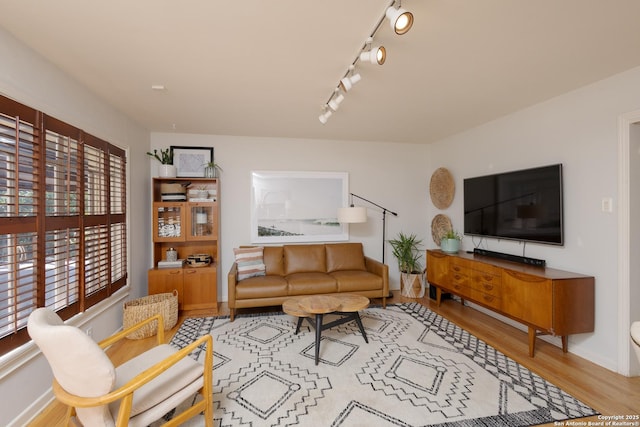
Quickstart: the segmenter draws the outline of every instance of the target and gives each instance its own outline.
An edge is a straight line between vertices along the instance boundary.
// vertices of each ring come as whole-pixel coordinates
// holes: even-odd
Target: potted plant
[[[205,199],[209,198],[208,197],[208,187],[205,185],[201,185],[197,187],[197,190],[198,198]]]
[[[457,253],[459,250],[462,237],[456,230],[450,229],[443,235],[441,239],[440,246],[442,251],[448,253]]]
[[[154,149],[153,152],[147,152],[146,154],[155,159],[159,161],[161,165],[158,170],[159,177],[169,177],[171,178],[176,177],[176,168],[173,164],[173,154],[171,149],[159,149],[161,150]]]
[[[207,178],[216,178],[218,175],[218,171],[223,171],[223,169],[218,164],[213,161],[212,161],[205,164],[204,175]]]
[[[420,246],[423,241],[414,234],[407,235],[400,231],[396,239],[388,240],[393,250],[393,254],[397,260],[401,278],[401,287],[403,296],[421,298],[424,294],[424,272],[420,260],[422,256],[422,251]]]

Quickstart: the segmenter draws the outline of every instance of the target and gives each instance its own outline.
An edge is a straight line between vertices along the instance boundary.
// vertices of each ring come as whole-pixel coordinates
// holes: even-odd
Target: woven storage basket
[[[148,318],[157,314],[163,314],[164,330],[171,329],[176,325],[178,317],[178,293],[175,289],[172,293],[167,293],[155,294],[129,301],[124,303],[123,324],[124,329],[132,326]],[[157,327],[156,322],[152,322],[126,336],[128,339],[143,339],[155,335],[157,331]]]

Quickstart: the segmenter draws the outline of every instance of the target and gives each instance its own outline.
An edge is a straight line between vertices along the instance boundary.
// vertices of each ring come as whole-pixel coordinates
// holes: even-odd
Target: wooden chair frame
[[[200,345],[205,344],[206,350],[204,363],[203,386],[198,392],[202,395],[203,399],[162,425],[164,427],[176,426],[204,411],[205,425],[209,427],[213,427],[213,401],[212,397],[213,363],[213,340],[211,335],[205,335],[172,355],[142,372],[121,387],[105,395],[97,397],[83,397],[71,394],[62,388],[54,378],[53,383],[53,391],[57,399],[69,406],[66,417],[66,425],[73,425],[69,423],[75,414],[75,407],[90,407],[106,405],[117,400],[122,399],[116,422],[117,427],[127,427],[131,411],[134,391],[152,380],[182,359],[186,357]],[[101,348],[105,349],[140,328],[153,321],[157,321],[157,345],[164,344],[163,316],[158,314],[109,337],[98,343]]]

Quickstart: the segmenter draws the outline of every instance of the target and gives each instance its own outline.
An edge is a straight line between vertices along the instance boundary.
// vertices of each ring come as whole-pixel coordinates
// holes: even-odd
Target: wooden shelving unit
[[[153,178],[153,207],[152,211],[153,243],[153,258],[154,266],[148,271],[148,294],[178,291],[179,306],[181,310],[217,309],[218,266],[220,247],[219,237],[220,217],[219,201],[220,197],[219,178]],[[191,255],[205,254],[211,256],[211,263],[203,266],[193,266],[186,263],[181,267],[158,267],[158,263],[166,260],[167,252],[170,248],[177,250],[177,259],[186,259]],[[186,191],[187,201],[170,200],[177,194],[169,192],[181,187]]]

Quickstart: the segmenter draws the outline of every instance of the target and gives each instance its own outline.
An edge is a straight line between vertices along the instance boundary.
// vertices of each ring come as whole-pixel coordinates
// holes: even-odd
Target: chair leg
[[[202,390],[204,395],[205,403],[206,401],[204,414],[206,427],[213,427],[214,414],[213,405],[213,339],[210,335],[207,345],[205,357],[204,369],[205,369],[203,381],[203,386]]]
[[[382,304],[384,309],[386,309],[386,299],[388,298],[384,297],[382,299]]]
[[[76,414],[75,407],[71,406],[68,406],[67,409],[65,417],[65,426],[70,426],[75,427],[80,426],[79,422],[80,421],[76,422]]]
[[[205,427],[213,427],[214,418],[213,403],[213,392],[210,387],[204,387],[203,392],[206,403],[204,414],[205,422]]]
[[[233,322],[235,317],[235,308],[230,308],[230,321]]]

